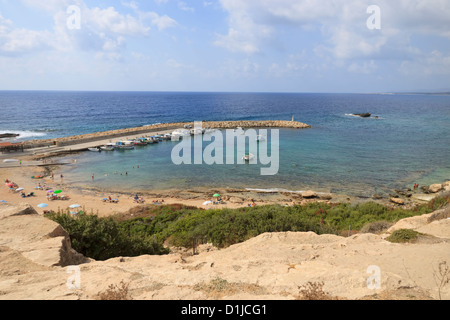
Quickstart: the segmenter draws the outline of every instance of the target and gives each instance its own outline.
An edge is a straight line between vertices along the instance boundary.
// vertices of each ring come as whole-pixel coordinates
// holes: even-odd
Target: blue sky
[[[67,0],[0,0],[0,90],[90,90],[292,92],[381,92],[427,90],[431,91],[450,90],[450,1],[446,0],[258,0],[200,0],[196,1],[162,0],[133,1]],[[371,4],[380,7],[380,29],[369,29],[366,21],[373,15],[366,10]],[[67,10],[71,5],[79,9],[79,15]],[[76,20],[80,28],[69,28]]]

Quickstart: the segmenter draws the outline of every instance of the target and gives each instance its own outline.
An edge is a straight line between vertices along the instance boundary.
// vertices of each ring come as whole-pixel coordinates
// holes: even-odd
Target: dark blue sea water
[[[76,156],[78,165],[65,175],[75,184],[93,184],[100,188],[116,187],[125,190],[142,190],[205,187],[223,187],[300,190],[313,189],[318,191],[365,195],[390,192],[394,188],[408,187],[415,183],[426,184],[450,180],[450,95],[308,94],[262,93],[160,93],[138,92],[0,92],[0,133],[18,132],[22,139],[44,139],[161,123],[209,120],[291,120],[294,115],[296,120],[312,125],[310,130],[280,130],[280,168],[277,175],[264,177],[260,176],[260,166],[238,165],[173,165],[170,155],[175,143],[167,142],[126,152],[100,153],[86,153]],[[363,119],[349,114],[369,112],[380,118]],[[94,172],[95,182],[90,181]],[[119,174],[127,172],[127,176]]]

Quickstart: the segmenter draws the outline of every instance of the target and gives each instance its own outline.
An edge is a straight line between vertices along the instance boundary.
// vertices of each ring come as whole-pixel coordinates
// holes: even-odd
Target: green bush
[[[417,207],[412,210],[391,209],[373,202],[355,205],[314,203],[289,207],[274,205],[235,209],[205,210],[182,206],[167,206],[149,207],[147,213],[140,214],[138,218],[123,220],[86,215],[81,215],[75,218],[66,214],[52,214],[48,216],[63,226],[70,234],[74,249],[95,260],[103,260],[119,256],[135,256],[145,254],[164,254],[169,252],[163,247],[163,243],[189,248],[199,242],[207,242],[222,248],[244,241],[267,232],[307,232],[339,234],[342,230],[361,230],[365,225],[369,230],[371,225],[379,230],[381,220],[385,226],[404,218],[429,213],[450,203],[450,198],[437,198],[432,202]]]
[[[417,239],[420,234],[419,232],[413,230],[407,229],[400,229],[395,231],[385,240],[396,243],[405,243],[410,242]]]
[[[101,261],[120,256],[138,256],[147,254],[151,255],[168,253],[168,250],[163,247],[162,244],[156,242],[150,237],[144,237],[134,234],[127,233],[113,218],[100,218],[94,215],[80,215],[75,217],[65,214],[51,213],[47,217],[58,223],[69,233],[73,248],[84,255],[93,259]]]

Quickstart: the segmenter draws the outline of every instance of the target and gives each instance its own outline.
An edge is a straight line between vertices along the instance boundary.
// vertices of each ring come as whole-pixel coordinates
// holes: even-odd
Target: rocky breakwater
[[[173,130],[183,128],[187,126],[194,127],[194,122],[180,122],[174,123],[160,124],[140,127],[123,129],[66,137],[53,139],[37,140],[28,141],[24,143],[24,149],[54,146],[60,146],[60,147],[92,142],[129,136],[134,136],[150,134],[154,134],[160,132]],[[225,121],[203,122],[202,124],[203,128],[224,129],[234,129],[238,127],[245,128],[285,128],[302,129],[311,128],[311,126],[300,122],[292,121],[269,120],[267,121]]]
[[[311,126],[304,123],[299,122],[295,121],[269,120],[265,121],[248,121],[242,120],[244,121],[228,121],[206,122],[203,123],[203,127],[207,128],[222,129],[232,129],[240,127],[243,128],[283,128],[302,129],[311,128]]]

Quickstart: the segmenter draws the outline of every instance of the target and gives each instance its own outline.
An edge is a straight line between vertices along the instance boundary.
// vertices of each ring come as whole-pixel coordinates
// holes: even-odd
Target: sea
[[[344,94],[302,93],[208,93],[186,92],[83,92],[41,91],[0,91],[0,133],[18,133],[19,137],[9,141],[16,142],[26,140],[56,138],[119,129],[175,122],[242,120],[294,120],[311,125],[310,129],[279,129],[279,168],[276,174],[267,176],[260,175],[263,164],[174,164],[171,155],[178,143],[169,141],[121,152],[84,152],[70,157],[74,164],[64,168],[65,179],[75,186],[87,186],[100,189],[113,189],[126,192],[205,188],[233,188],[266,191],[300,192],[307,190],[367,197],[392,193],[393,189],[412,188],[413,184],[426,185],[450,180],[450,95],[440,94]],[[362,118],[353,114],[372,113],[372,118]],[[271,143],[269,130],[269,138],[265,143]],[[209,146],[204,142],[203,149]]]

